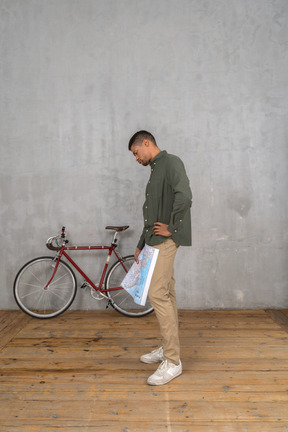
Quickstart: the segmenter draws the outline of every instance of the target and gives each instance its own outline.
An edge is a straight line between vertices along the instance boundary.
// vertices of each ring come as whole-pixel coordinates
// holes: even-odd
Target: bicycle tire
[[[132,297],[127,291],[123,289],[112,291],[107,291],[106,293],[111,302],[111,303],[115,310],[126,316],[133,317],[141,317],[150,314],[154,310],[151,305],[148,296],[145,306],[141,306],[135,303],[134,302]],[[127,272],[130,268],[134,262],[134,255],[130,255],[125,257],[121,261],[117,261],[110,269],[106,277],[105,282],[105,289],[108,289],[121,286],[121,282],[122,282]],[[124,270],[121,262],[125,265],[127,271]]]
[[[25,264],[18,272],[14,281],[13,290],[16,302],[20,309],[27,314],[33,317],[41,319],[46,319],[56,317],[68,309],[73,302],[75,298],[77,290],[77,283],[75,275],[71,268],[64,262],[60,260],[55,276],[48,288],[44,288],[51,277],[55,267],[55,262],[53,257],[46,256],[33,259]]]

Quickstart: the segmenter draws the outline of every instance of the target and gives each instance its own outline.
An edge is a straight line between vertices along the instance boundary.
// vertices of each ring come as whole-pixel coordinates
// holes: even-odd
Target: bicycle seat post
[[[106,226],[105,229],[114,230],[114,236],[112,242],[112,243],[116,248],[117,244],[117,236],[118,232],[120,232],[128,229],[130,225],[118,226],[112,225],[114,226]]]
[[[118,232],[116,231],[115,230],[113,238],[112,243],[114,246],[117,246],[118,239],[117,238]]]

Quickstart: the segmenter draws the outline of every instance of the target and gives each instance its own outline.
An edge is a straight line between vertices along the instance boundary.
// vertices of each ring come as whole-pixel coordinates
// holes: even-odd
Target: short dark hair
[[[141,145],[143,141],[144,140],[146,139],[150,141],[156,146],[158,146],[154,137],[150,132],[143,130],[142,130],[137,132],[131,137],[128,147],[130,151],[133,144],[134,145]]]

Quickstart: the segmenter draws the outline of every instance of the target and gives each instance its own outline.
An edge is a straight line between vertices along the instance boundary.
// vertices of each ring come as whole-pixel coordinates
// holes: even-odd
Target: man
[[[182,366],[180,358],[180,346],[178,332],[178,315],[175,291],[174,268],[174,261],[178,245],[191,246],[191,224],[190,209],[192,202],[192,195],[183,163],[178,157],[160,150],[152,134],[146,131],[140,131],[133,135],[129,142],[129,149],[135,157],[137,162],[144,166],[151,165],[151,175],[146,188],[146,199],[143,206],[144,228],[135,252],[135,259],[138,263],[138,257],[145,243],[160,250],[149,289],[149,297],[151,304],[154,308],[160,329],[163,345],[150,353],[142,356],[140,360],[145,363],[161,363],[155,373],[148,378],[148,385],[164,385],[182,373]]]

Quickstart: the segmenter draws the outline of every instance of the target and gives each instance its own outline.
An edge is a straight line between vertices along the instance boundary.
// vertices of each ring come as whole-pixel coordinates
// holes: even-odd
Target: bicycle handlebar
[[[56,251],[60,250],[62,246],[60,243],[61,236],[55,236],[48,238],[48,240],[46,241],[46,245],[48,249]],[[62,240],[62,244],[65,243],[65,244],[68,243],[68,240],[64,240],[64,243]],[[54,241],[56,244],[55,246],[53,243]]]
[[[53,236],[47,239],[49,240],[46,241],[46,245],[48,249],[56,251],[60,250],[62,246],[68,243],[70,241],[66,240],[66,237],[65,228],[63,225],[60,235]],[[55,242],[56,244],[56,245],[52,243]]]

